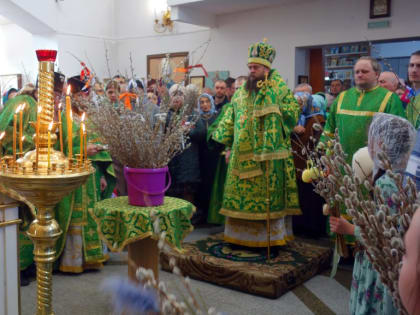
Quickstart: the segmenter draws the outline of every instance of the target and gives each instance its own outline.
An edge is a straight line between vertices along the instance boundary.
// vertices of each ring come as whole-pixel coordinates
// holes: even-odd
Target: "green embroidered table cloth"
[[[164,197],[164,205],[153,207],[143,207],[133,206],[128,203],[128,196],[106,199],[96,203],[95,207],[89,210],[96,221],[98,231],[102,239],[113,252],[122,251],[127,244],[149,237],[156,239],[160,237],[154,233],[153,227],[152,210],[154,210],[155,215],[159,217],[160,232],[166,231],[166,242],[176,250],[181,251],[182,249],[181,245],[183,240],[193,229],[190,219],[195,210],[194,205],[187,201],[181,199],[170,197]]]

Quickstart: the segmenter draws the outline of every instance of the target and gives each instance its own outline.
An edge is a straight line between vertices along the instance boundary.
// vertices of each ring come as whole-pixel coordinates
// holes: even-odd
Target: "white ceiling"
[[[0,25],[4,25],[11,24],[12,22],[4,17],[5,16],[0,15]]]
[[[219,15],[262,8],[277,5],[281,5],[287,3],[293,3],[295,0],[168,0],[168,5],[172,7],[176,6],[180,8],[188,8],[203,11],[209,14],[215,15]]]

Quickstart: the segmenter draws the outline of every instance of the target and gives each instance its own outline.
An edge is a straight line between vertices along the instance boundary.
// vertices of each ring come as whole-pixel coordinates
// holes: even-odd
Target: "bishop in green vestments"
[[[248,67],[250,72],[248,81],[236,92],[231,101],[231,105],[225,111],[212,135],[212,139],[232,148],[224,191],[222,208],[219,213],[227,217],[225,228],[225,240],[231,243],[241,245],[253,247],[267,247],[267,219],[270,218],[270,245],[285,245],[293,236],[290,216],[300,214],[297,192],[295,172],[291,151],[290,135],[297,122],[299,113],[299,106],[283,80],[276,70],[270,68],[275,56],[275,49],[270,45],[264,42],[251,45],[249,49]]]

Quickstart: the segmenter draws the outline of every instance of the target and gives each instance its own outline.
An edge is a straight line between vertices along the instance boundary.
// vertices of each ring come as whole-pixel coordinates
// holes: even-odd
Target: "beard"
[[[256,92],[256,93],[258,92],[260,88],[257,87],[257,85],[258,81],[263,80],[264,80],[264,77],[256,77],[254,78],[250,76],[248,76],[245,86],[245,88],[249,93]]]

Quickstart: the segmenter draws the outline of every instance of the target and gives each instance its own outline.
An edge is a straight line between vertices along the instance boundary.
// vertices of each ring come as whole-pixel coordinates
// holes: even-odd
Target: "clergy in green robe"
[[[397,95],[378,85],[378,78],[381,71],[380,66],[376,60],[370,57],[362,57],[356,63],[354,69],[356,86],[346,91],[341,92],[331,106],[330,113],[328,118],[320,142],[326,142],[333,137],[337,128],[343,150],[346,154],[346,162],[351,165],[353,154],[360,148],[367,146],[367,132],[370,124],[375,113],[380,112],[397,115],[405,118],[405,113],[401,101]],[[342,216],[351,221],[351,217],[346,214],[346,209],[342,207]],[[354,242],[354,237],[346,235],[346,241],[352,245]]]
[[[215,148],[216,146],[214,140],[210,137],[216,129],[224,114],[227,109],[231,107],[231,103],[226,103],[222,108],[221,112],[213,123],[208,127],[207,134],[207,142],[209,147],[216,150],[220,152],[220,154],[217,159],[214,179],[211,191],[209,207],[208,211],[207,222],[213,224],[224,224],[225,220],[225,216],[220,214],[219,212],[222,207],[224,189],[227,171],[227,165],[225,156],[226,150],[230,150],[230,147],[224,150],[220,150],[220,148]]]
[[[31,121],[36,121],[37,105],[36,100],[32,97],[28,95],[19,95],[8,101],[0,116],[0,132],[6,131],[5,139],[2,142],[2,147],[3,155],[13,155],[13,117],[19,105],[24,104],[22,119],[23,117],[23,133],[25,137],[25,141],[23,143],[23,151],[26,152],[34,147],[32,137],[36,130],[28,123]],[[27,236],[26,232],[36,213],[31,213],[29,208],[25,206],[19,206],[19,216],[23,222],[20,226],[19,231],[19,258],[20,270],[26,270],[34,261],[33,249],[34,248],[32,240]],[[17,127],[20,127],[20,115],[17,113]],[[17,140],[17,152],[19,153],[19,143]],[[19,130],[16,136],[19,137]]]
[[[88,133],[88,144],[87,146],[88,156],[96,170],[96,172],[90,176],[84,184],[68,195],[55,207],[56,218],[62,228],[63,232],[57,243],[57,253],[59,269],[63,272],[80,273],[88,269],[98,269],[102,268],[102,263],[106,261],[107,257],[103,250],[102,242],[97,231],[97,225],[89,211],[94,207],[95,203],[99,200],[111,197],[112,192],[115,185],[115,179],[112,168],[112,160],[109,154],[100,143],[100,139],[94,134]],[[88,96],[81,90],[85,84],[77,77],[73,77],[69,79],[69,83],[72,87],[73,95],[72,103],[73,117],[73,131],[72,135],[73,143],[73,158],[80,153],[80,131],[82,111],[80,104],[84,104],[80,99]],[[66,114],[62,112],[64,152],[68,155],[68,142],[67,123]],[[89,132],[89,119],[85,123]]]
[[[226,109],[216,129],[212,135],[213,139],[231,148],[231,152],[225,184],[222,207],[219,213],[226,216],[225,235],[225,241],[235,244],[254,247],[264,247],[268,246],[267,237],[267,220],[270,219],[270,245],[283,245],[294,237],[291,228],[291,215],[296,215],[301,213],[299,208],[294,165],[291,150],[290,134],[297,122],[299,113],[299,106],[283,80],[276,70],[270,68],[275,56],[275,49],[266,43],[257,43],[250,46],[248,59],[249,77],[247,83],[237,90],[231,101],[231,106]]]

